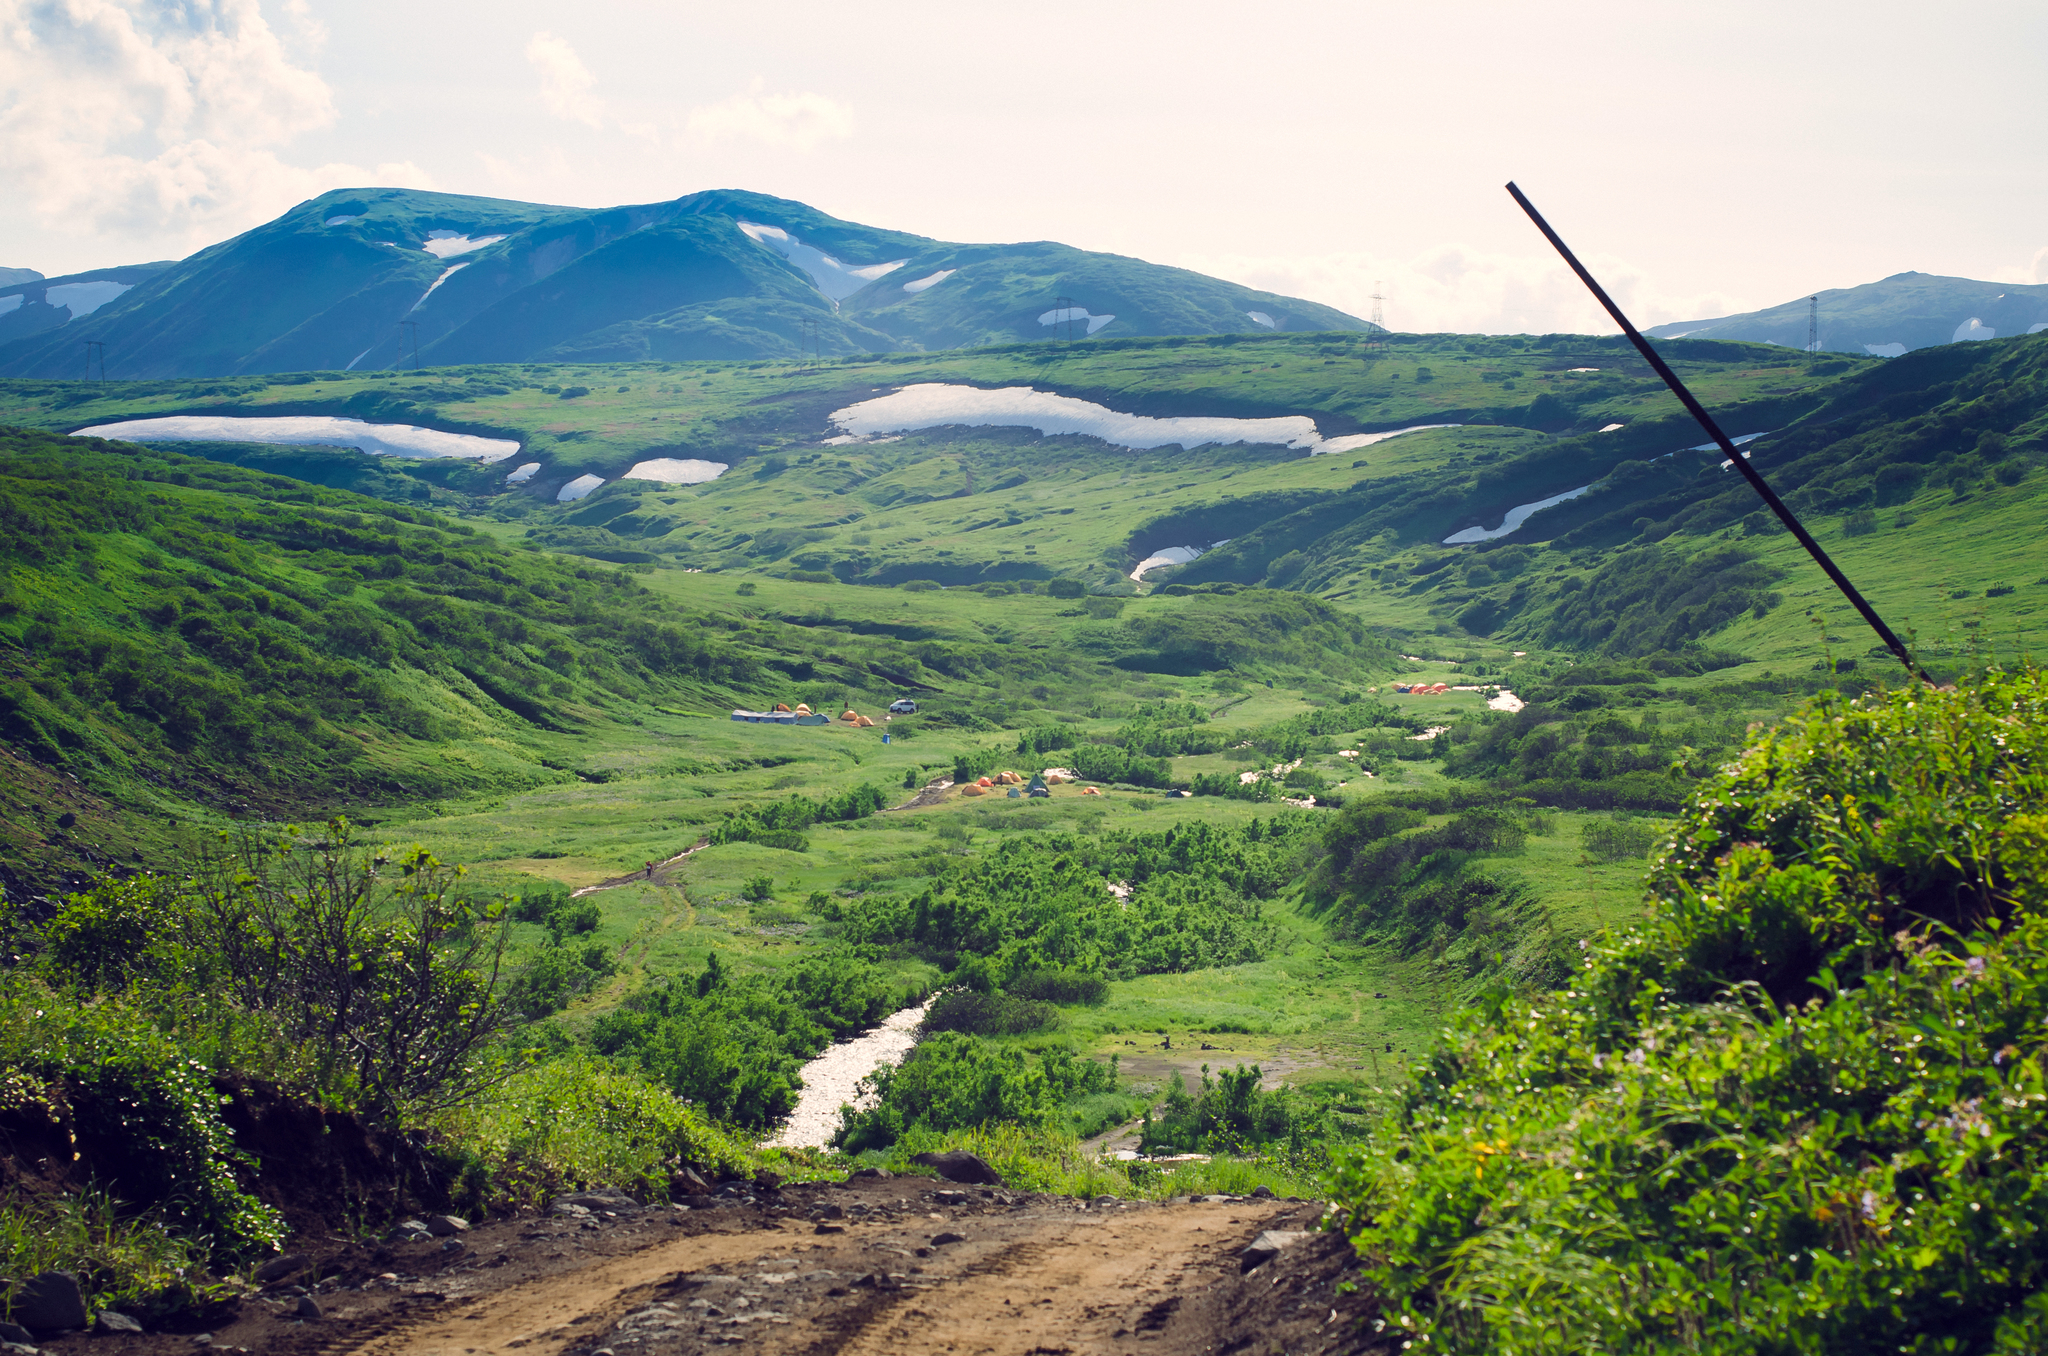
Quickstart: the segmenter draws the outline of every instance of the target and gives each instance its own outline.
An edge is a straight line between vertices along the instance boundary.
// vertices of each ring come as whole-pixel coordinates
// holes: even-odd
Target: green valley
[[[1731,1077],[1735,1036],[1796,1066],[1770,1003],[1927,1005],[1917,961],[1868,950],[1912,920],[1864,903],[1895,857],[1940,876],[1936,850],[1849,824],[1869,871],[1829,885],[1809,861],[1833,829],[1770,820],[1757,768],[1783,754],[1822,795],[1875,795],[1851,753],[1806,756],[1845,720],[1917,728],[1897,669],[1629,352],[1596,338],[1282,334],[1110,338],[806,362],[519,364],[139,382],[1,381],[0,856],[20,995],[0,1009],[5,1068],[47,1106],[118,1092],[96,1050],[203,1123],[199,1101],[148,1081],[175,1059],[347,1111],[440,1155],[399,1190],[434,1207],[506,1212],[570,1186],[684,1192],[683,1171],[805,1177],[971,1148],[1017,1183],[1081,1196],[1330,1191],[1407,1328],[1506,1352],[1548,1325],[1584,1336],[1520,1245],[1563,1248],[1548,1217],[1476,1234],[1462,1203],[1496,1171],[1541,1175],[1573,1097],[1649,1097],[1601,1080],[1635,1049],[1672,1080]],[[2036,559],[2048,447],[2048,334],[1863,361],[1704,341],[1667,342],[1671,357],[1882,612],[1954,692],[1940,710],[1978,741],[1981,691],[2031,714],[2030,634],[2048,596]],[[351,418],[517,441],[510,458],[411,460],[325,445],[68,437],[72,430],[170,416]],[[810,1062],[893,1013],[929,1003],[916,1050],[838,1123],[837,1147],[771,1145]],[[992,394],[1023,386],[1075,419],[1290,420],[1293,433],[1095,436],[1007,415],[847,427],[849,407],[938,387]],[[223,1166],[204,1210],[172,1230],[219,1276],[265,1252],[276,1231]],[[1693,1141],[1607,1110],[1596,1208],[1635,1218],[1636,1167]],[[1804,937],[1755,961],[1714,928],[1708,879],[1737,870],[1772,938]],[[2032,830],[1987,821],[2013,905],[2023,915]],[[421,1052],[377,1061],[399,994],[420,1014]],[[431,1058],[466,1071],[444,1101],[392,1072]],[[688,485],[627,474],[657,460],[720,462],[722,474]],[[279,957],[327,945],[355,960],[318,983]],[[1850,981],[1850,942],[1894,973],[1893,988]],[[733,720],[780,704],[826,717],[812,726]],[[1586,1318],[1621,1346],[1663,1319]],[[1980,916],[1941,915],[1964,949],[1987,946]],[[1715,1004],[1750,983],[1771,999],[1740,1019]],[[2031,825],[2039,796],[2020,778],[2004,815]],[[241,945],[273,988],[232,983]],[[1569,1035],[1519,1041],[1563,1004]],[[1709,1271],[1686,1314],[1720,1313]],[[1935,933],[1901,946],[1937,970]],[[109,1269],[105,1296],[149,1278]]]

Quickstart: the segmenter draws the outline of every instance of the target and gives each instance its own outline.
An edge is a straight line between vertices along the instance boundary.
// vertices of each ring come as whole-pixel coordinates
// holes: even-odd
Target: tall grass
[[[186,1307],[194,1301],[224,1293],[221,1283],[207,1272],[204,1246],[181,1235],[155,1214],[126,1211],[105,1190],[91,1189],[67,1196],[33,1197],[11,1190],[0,1198],[0,1308],[9,1312],[25,1279],[46,1270],[66,1270],[78,1275],[90,1309],[139,1308],[153,1311]]]
[[[753,1165],[753,1151],[681,1099],[636,1075],[619,1072],[592,1058],[572,1054],[535,1066],[491,1090],[475,1103],[443,1114],[433,1124],[467,1162],[466,1194],[494,1206],[534,1204],[560,1189],[606,1186],[666,1193],[671,1159],[723,1173],[736,1173]]]

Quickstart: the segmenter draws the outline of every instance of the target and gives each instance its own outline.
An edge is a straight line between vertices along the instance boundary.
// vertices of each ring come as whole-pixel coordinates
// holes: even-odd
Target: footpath
[[[441,1217],[389,1244],[298,1241],[299,1252],[267,1268],[264,1292],[175,1332],[78,1334],[41,1342],[43,1352],[125,1356],[245,1351],[297,1356],[676,1356],[707,1352],[890,1356],[927,1352],[1024,1356],[1326,1356],[1394,1352],[1399,1339],[1373,1333],[1377,1312],[1368,1294],[1344,1292],[1355,1271],[1341,1237],[1315,1230],[1323,1207],[1312,1201],[1217,1197],[1159,1203],[1069,1198],[954,1185],[925,1176],[871,1176],[786,1187],[733,1183],[681,1205],[641,1206],[617,1193],[580,1194],[555,1201],[548,1212],[462,1229]]]

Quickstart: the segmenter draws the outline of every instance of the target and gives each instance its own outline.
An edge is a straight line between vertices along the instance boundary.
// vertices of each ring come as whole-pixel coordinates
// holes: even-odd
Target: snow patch
[[[1904,343],[1893,342],[1882,344],[1864,344],[1866,351],[1871,355],[1890,358],[1901,356],[1908,350]]]
[[[1443,544],[1468,544],[1490,540],[1510,534],[1515,531],[1537,512],[1581,496],[1593,487],[1589,484],[1537,501],[1512,508],[1505,517],[1501,526],[1491,530],[1476,526],[1459,531],[1444,539]]]
[[[1490,709],[1512,713],[1521,711],[1526,703],[1510,690],[1502,689],[1498,694],[1488,700],[1486,704]]]
[[[1996,329],[1984,326],[1978,318],[1973,317],[1963,324],[1958,326],[1952,336],[1951,342],[1987,340],[1995,338],[1997,333]]]
[[[1093,315],[1084,307],[1070,307],[1049,311],[1039,316],[1039,323],[1045,327],[1076,321],[1086,321],[1086,334],[1093,334],[1116,318],[1113,314]]]
[[[1432,424],[1416,426],[1372,434],[1343,435],[1324,441],[1314,449],[1313,455],[1332,455],[1374,445],[1384,441],[1411,433],[1436,429],[1462,427],[1462,424]]]
[[[621,479],[639,479],[679,485],[701,484],[716,479],[730,466],[726,463],[693,459],[656,458],[637,463],[626,472]]]
[[[347,364],[344,370],[354,370],[358,363],[360,363],[364,357],[368,356],[371,349],[366,348]]]
[[[872,1094],[862,1095],[858,1083],[882,1067],[899,1064],[916,1044],[916,1032],[930,1006],[930,1002],[894,1013],[869,1033],[832,1046],[802,1067],[799,1100],[788,1120],[766,1146],[824,1148],[840,1127],[839,1107],[850,1104],[858,1111],[872,1107],[876,1100]]]
[[[1189,546],[1168,547],[1154,553],[1137,564],[1128,577],[1134,581],[1141,581],[1144,574],[1151,569],[1166,566],[1191,563],[1207,552],[1227,543],[1228,538],[1204,548]]]
[[[506,478],[507,484],[521,484],[531,479],[541,467],[541,463],[535,462],[523,463],[513,470]]]
[[[45,293],[45,302],[50,305],[68,307],[73,319],[88,315],[132,289],[132,285],[109,280],[65,284],[49,287]]]
[[[74,436],[94,436],[135,441],[233,441],[354,447],[369,454],[414,459],[467,458],[490,464],[509,458],[521,449],[517,441],[446,432],[401,424],[372,424],[352,418],[329,416],[247,417],[225,416],[167,416],[116,422],[79,429]]]
[[[1245,314],[1255,322],[1269,329],[1277,329],[1277,323],[1269,314],[1257,311],[1249,311]]]
[[[854,294],[871,282],[905,265],[906,259],[865,266],[850,266],[791,235],[781,228],[742,220],[737,223],[739,229],[750,238],[775,252],[810,275],[819,291],[836,303]]]
[[[605,483],[604,478],[593,474],[584,474],[562,486],[557,495],[557,502],[568,502],[581,499],[588,496]]]
[[[445,283],[452,274],[468,266],[471,261],[466,261],[449,266],[443,271],[407,312],[417,311],[434,292]]]
[[[20,293],[0,298],[0,315],[5,315],[18,308],[23,304],[24,298]]]
[[[1611,423],[1597,430],[1602,433],[1621,430],[1626,425],[1619,423]]]
[[[824,443],[837,446],[879,435],[953,425],[974,427],[1017,426],[1033,428],[1044,435],[1080,434],[1141,451],[1175,444],[1184,447],[1237,444],[1275,444],[1317,453],[1346,451],[1411,432],[1456,425],[1427,425],[1375,434],[1345,435],[1325,441],[1307,415],[1255,419],[1220,417],[1152,417],[1116,412],[1096,403],[1021,386],[986,390],[947,383],[918,383],[835,411],[830,418],[844,433]]]
[[[951,276],[958,270],[946,269],[937,271],[923,278],[902,284],[902,290],[907,293],[915,294],[923,291]]]
[[[1591,373],[1600,371],[1601,369],[1597,367],[1577,367],[1566,370],[1571,373]]]
[[[323,224],[327,227],[336,227],[349,224],[361,219],[361,214],[348,215],[344,214],[326,218]]]
[[[503,234],[472,238],[468,235],[448,230],[430,231],[421,249],[440,258],[447,258],[481,249],[508,238]]]

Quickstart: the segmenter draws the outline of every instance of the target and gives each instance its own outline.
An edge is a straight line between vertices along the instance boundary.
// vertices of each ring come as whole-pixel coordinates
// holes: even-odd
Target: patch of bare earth
[[[816,1356],[891,1356],[927,1352],[988,1353],[992,1356],[1271,1356],[1392,1351],[1392,1344],[1370,1332],[1378,1312],[1367,1294],[1343,1293],[1356,1267],[1339,1237],[1312,1233],[1247,1273],[1240,1253],[1261,1231],[1312,1229],[1322,1207],[1312,1202],[1210,1198],[1172,1203],[1088,1202],[894,1177],[788,1188],[575,1218],[531,1217],[483,1225],[456,1240],[373,1247],[331,1244],[312,1272],[278,1284],[205,1329],[211,1348],[329,1356],[678,1356],[714,1350]],[[199,1350],[197,1323],[174,1333],[62,1337],[43,1350],[123,1356]],[[319,1306],[319,1318],[299,1316],[302,1297]]]

